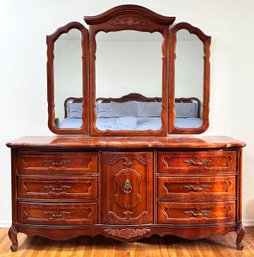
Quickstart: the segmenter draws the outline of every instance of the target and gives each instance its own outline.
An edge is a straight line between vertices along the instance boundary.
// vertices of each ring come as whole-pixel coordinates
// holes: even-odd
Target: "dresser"
[[[37,235],[57,240],[65,240],[84,235],[93,236],[100,235],[122,241],[134,241],[157,234],[161,236],[173,235],[189,239],[207,238],[219,234],[225,234],[232,231],[237,233],[236,245],[237,249],[243,249],[244,228],[242,224],[241,206],[242,200],[241,194],[242,172],[241,167],[243,142],[227,137],[207,137],[183,136],[153,137],[92,137],[70,136],[56,136],[52,137],[25,137],[6,144],[11,148],[12,166],[12,225],[9,231],[9,237],[12,242],[11,250],[15,252],[18,248],[17,234],[21,232],[30,236]]]

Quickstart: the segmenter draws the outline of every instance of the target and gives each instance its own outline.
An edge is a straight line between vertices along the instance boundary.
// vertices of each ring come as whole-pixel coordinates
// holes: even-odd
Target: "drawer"
[[[200,151],[196,152],[158,152],[158,172],[201,172],[209,171],[216,172],[236,172],[236,151]]]
[[[58,198],[67,199],[78,199],[97,198],[97,177],[68,178],[46,178],[40,177],[42,178],[26,177],[18,177],[18,198],[43,199],[60,199]]]
[[[214,202],[192,203],[186,203],[164,202],[158,202],[158,223],[169,224],[211,224],[232,222],[236,222],[235,211],[235,201],[228,201],[224,202]]]
[[[97,223],[97,203],[67,204],[55,203],[32,203],[18,202],[18,222],[24,224],[49,225],[61,225],[92,224]]]
[[[97,172],[97,154],[92,152],[27,152],[23,151],[18,153],[18,159],[17,168],[19,173],[24,174],[82,174],[91,172],[93,173]]]
[[[219,198],[227,198],[236,196],[236,180],[235,176],[228,176],[224,177],[158,177],[158,184],[157,188],[158,192],[158,198],[184,199],[208,198],[216,199]]]

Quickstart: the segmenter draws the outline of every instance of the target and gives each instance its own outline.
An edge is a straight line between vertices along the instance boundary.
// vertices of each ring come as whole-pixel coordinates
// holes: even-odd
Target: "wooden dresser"
[[[190,239],[204,238],[233,231],[237,232],[236,246],[238,250],[243,248],[242,240],[244,236],[241,213],[242,148],[246,145],[242,142],[228,137],[202,137],[180,136],[156,137],[103,137],[58,136],[54,137],[25,137],[7,144],[11,148],[12,160],[12,225],[9,231],[9,236],[12,242],[11,250],[16,251],[18,247],[17,233],[21,232],[30,236],[39,235],[52,239],[65,240],[83,235],[93,236],[101,235],[119,240],[133,241],[156,234],[161,236],[172,235]]]

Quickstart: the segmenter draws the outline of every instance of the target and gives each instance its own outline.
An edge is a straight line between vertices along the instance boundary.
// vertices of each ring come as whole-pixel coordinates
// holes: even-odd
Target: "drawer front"
[[[214,199],[221,198],[236,197],[236,180],[235,176],[228,176],[226,177],[182,177],[158,177],[158,198],[171,198],[171,199],[175,198],[180,199],[210,198]]]
[[[212,224],[219,223],[234,222],[236,221],[235,212],[235,201],[229,201],[225,202],[213,202],[191,203],[186,203],[164,202],[158,202],[158,223],[169,224]]]
[[[18,152],[18,163],[17,165],[19,173],[30,174],[82,174],[90,172],[97,172],[97,154],[90,152],[24,152]]]
[[[18,177],[18,198],[43,199],[57,199],[61,198],[66,199],[72,198],[73,199],[78,199],[97,198],[97,177],[77,178],[63,178],[65,179],[59,178],[60,179],[52,178],[46,178]]]
[[[158,153],[158,172],[198,172],[202,171],[225,172],[236,172],[236,151],[200,151],[198,152],[162,152]]]
[[[38,203],[30,203],[18,202],[18,222],[24,224],[50,225],[65,225],[88,224],[92,224],[97,223],[97,204],[95,203],[72,204]]]

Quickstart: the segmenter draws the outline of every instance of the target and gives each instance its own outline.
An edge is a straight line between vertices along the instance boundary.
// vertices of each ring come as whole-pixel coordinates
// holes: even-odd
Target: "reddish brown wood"
[[[102,149],[160,149],[174,149],[172,150],[181,149],[190,149],[188,150],[194,149],[198,150],[203,149],[222,149],[226,150],[234,148],[241,148],[246,145],[243,141],[237,140],[230,137],[222,136],[204,136],[202,137],[184,136],[180,136],[157,137],[95,137],[73,136],[57,136],[53,137],[47,136],[36,136],[24,137],[8,143],[7,146],[13,149],[33,150],[37,149],[38,150],[71,150],[75,149],[75,151],[81,149],[85,150]]]
[[[63,199],[64,202],[68,199],[80,201],[90,199],[97,198],[97,177],[77,177],[75,178],[71,177],[57,178],[52,176],[44,178],[32,177],[23,177],[18,177],[18,198],[35,199],[46,199],[56,200]]]
[[[158,172],[168,172],[170,173],[175,172],[179,175],[179,172],[188,172],[188,174],[192,174],[194,172],[199,172],[199,174],[206,172],[215,172],[220,173],[218,172],[236,173],[236,161],[237,151],[223,151],[219,150],[217,151],[213,151],[205,152],[207,151],[191,152],[158,152]]]
[[[12,252],[13,252],[17,251],[18,247],[17,232],[16,227],[12,225],[9,230],[8,233],[9,239],[11,240],[12,244],[10,248]]]
[[[153,158],[152,153],[138,152],[140,153],[112,152],[104,152],[102,155],[102,195],[101,199],[102,217],[102,223],[111,224],[148,224],[153,222],[153,189],[152,170],[153,164],[152,160]]]
[[[187,23],[183,22],[177,24],[170,30],[170,26],[174,21],[176,17],[168,17],[160,15],[144,7],[135,5],[122,5],[111,9],[99,15],[93,16],[87,16],[84,18],[86,22],[90,26],[89,33],[82,24],[75,22],[70,23],[58,29],[54,34],[47,36],[48,54],[47,72],[48,76],[48,97],[49,127],[54,133],[61,134],[90,134],[94,136],[110,136],[114,135],[119,136],[152,136],[164,136],[169,133],[180,134],[185,134],[202,133],[208,128],[209,124],[208,113],[209,115],[209,92],[210,68],[209,59],[211,38],[207,36],[199,29]],[[149,130],[141,131],[129,130],[109,131],[111,130],[101,131],[96,128],[96,78],[95,74],[96,46],[96,34],[101,31],[107,32],[114,31],[121,31],[124,30],[134,30],[142,32],[159,32],[163,35],[162,46],[162,115],[161,113],[162,127],[159,131]],[[54,43],[61,34],[66,33],[72,28],[76,28],[80,30],[82,34],[82,58],[83,96],[79,99],[83,99],[83,123],[81,128],[73,129],[61,129],[57,127],[58,120],[55,118],[54,107],[54,72],[53,61]],[[176,33],[181,29],[186,29],[190,32],[198,36],[204,45],[204,75],[203,100],[201,109],[199,99],[199,115],[202,108],[202,117],[203,123],[200,128],[176,128],[174,124],[175,118],[174,89],[175,57]]]
[[[235,201],[226,201],[224,202],[204,202],[192,203],[158,202],[158,223],[171,224],[213,224],[220,223],[235,222]]]
[[[170,118],[168,119],[169,133],[180,134],[198,134],[206,131],[209,126],[209,111],[210,89],[210,60],[209,62],[210,55],[210,51],[211,37],[204,34],[199,28],[195,27],[190,24],[185,22],[182,22],[175,25],[170,31],[170,38],[169,42],[170,52],[170,57],[169,68],[170,66],[169,75],[169,83],[170,87],[169,92],[169,105],[168,109]],[[179,128],[175,127],[175,103],[173,99],[175,98],[175,60],[176,56],[175,52],[176,44],[177,44],[176,37],[177,32],[182,29],[184,29],[195,35],[203,42],[204,48],[204,63],[203,84],[202,115],[201,117],[203,121],[201,128]]]
[[[158,198],[175,199],[193,199],[194,201],[203,200],[204,198],[213,200],[216,199],[223,199],[228,198],[235,199],[236,193],[236,180],[235,176],[215,177],[200,177],[194,176],[196,177],[158,177]]]
[[[47,81],[48,103],[48,125],[51,131],[57,134],[88,134],[88,124],[89,126],[88,117],[89,87],[88,73],[89,53],[89,35],[88,31],[81,23],[75,22],[71,22],[62,27],[60,27],[57,31],[52,34],[47,36],[47,58],[48,56],[47,65]],[[57,127],[55,114],[54,91],[54,45],[56,40],[64,33],[68,33],[72,29],[77,29],[81,32],[82,38],[81,42],[82,56],[81,54],[82,62],[82,85],[81,85],[83,93],[83,103],[82,105],[83,109],[82,114],[83,122],[81,127],[76,129],[61,129]]]
[[[67,152],[69,153],[63,152],[38,152],[22,151],[18,153],[18,169],[19,173],[24,174],[41,174],[58,174],[62,175],[71,174],[78,174],[82,175],[86,173],[97,173],[97,154],[93,152]]]
[[[168,39],[169,27],[174,21],[175,17],[167,17],[159,15],[143,7],[134,5],[123,5],[111,9],[108,11],[97,16],[85,17],[86,23],[90,25],[89,29],[90,41],[90,134],[94,136],[105,135],[103,136],[122,135],[126,136],[135,135],[143,136],[154,135],[159,136],[167,134],[168,114],[168,49]],[[148,131],[136,131],[132,130],[112,131],[109,130],[103,131],[98,130],[95,125],[96,123],[96,78],[95,73],[96,51],[96,34],[101,31],[105,32],[116,31],[120,31],[123,30],[134,30],[142,32],[151,32],[149,33],[157,32],[161,33],[163,38],[162,43],[162,115],[161,113],[162,126],[159,131],[150,130]]]
[[[148,138],[99,138],[92,138],[60,136],[56,137],[31,137],[23,138],[8,144],[12,149],[13,224],[9,234],[12,244],[11,248],[14,252],[18,247],[17,232],[23,232],[29,235],[41,235],[49,238],[61,240],[83,235],[102,235],[119,240],[133,241],[156,234],[163,236],[171,234],[191,239],[195,239],[213,236],[219,233],[223,235],[233,230],[237,232],[237,248],[242,249],[243,245],[244,231],[241,220],[241,150],[245,143],[226,137],[205,137],[201,138],[172,136],[167,138],[154,137]],[[61,158],[74,160],[72,167],[67,170],[65,166],[53,168],[49,165],[42,164],[43,157],[50,157],[56,162],[61,162]],[[194,161],[209,157],[213,162],[193,168],[188,167],[189,163],[182,163],[183,157],[194,158]],[[174,157],[167,171],[163,163],[164,157]],[[89,166],[86,157],[91,156],[96,165]]]
[[[19,212],[18,215],[18,222],[25,224],[48,225],[66,225],[89,224],[97,224],[97,203],[84,203],[80,204],[76,203],[69,204],[61,203],[39,203],[19,202],[18,205]]]
[[[154,23],[156,23],[162,25],[170,25],[174,22],[175,18],[176,17],[169,17],[160,15],[144,7],[136,5],[122,5],[113,8],[101,14],[94,16],[85,16],[84,18],[87,24],[92,25],[96,25],[108,22],[109,20],[113,20],[112,24],[114,25],[115,24],[119,26],[127,26],[127,29],[129,29],[128,25],[144,26],[142,22],[138,24],[138,19],[135,24],[135,20],[135,19],[131,21],[127,24],[123,21],[121,24],[119,18],[118,20],[118,16],[126,15],[127,17],[131,17],[135,15],[136,15],[137,19],[139,18],[139,16],[144,17],[144,19],[150,20]]]

